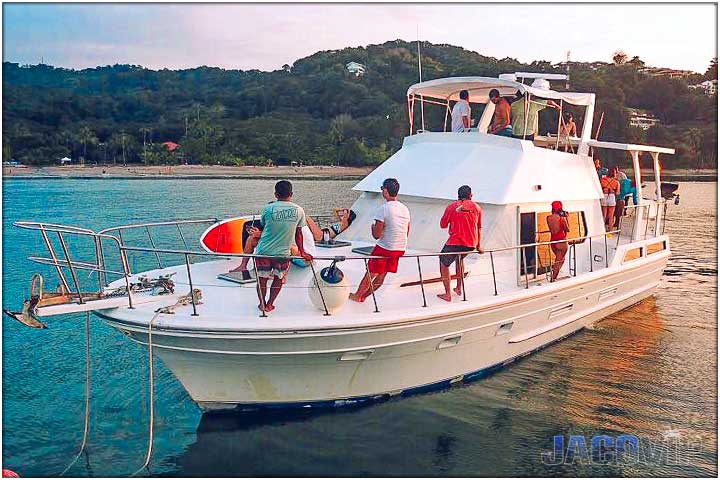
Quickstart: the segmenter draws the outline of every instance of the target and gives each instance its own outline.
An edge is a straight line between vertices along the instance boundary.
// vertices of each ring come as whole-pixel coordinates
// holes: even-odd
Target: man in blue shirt
[[[302,229],[306,224],[305,212],[300,206],[292,202],[292,184],[286,180],[281,180],[275,184],[275,196],[278,200],[268,204],[264,207],[261,217],[263,229],[256,251],[256,255],[266,255],[273,258],[256,258],[255,262],[258,270],[258,292],[260,303],[258,307],[261,311],[270,312],[275,309],[274,302],[278,296],[282,287],[283,280],[289,270],[291,251],[291,246],[295,243],[302,257],[309,262],[313,257],[304,251]],[[267,284],[270,278],[273,278],[269,297],[266,302]]]

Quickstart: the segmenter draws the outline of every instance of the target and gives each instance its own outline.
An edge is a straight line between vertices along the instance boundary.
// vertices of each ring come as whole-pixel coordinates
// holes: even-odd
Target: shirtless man
[[[567,218],[567,213],[563,209],[563,204],[559,201],[554,201],[551,206],[552,212],[546,219],[551,235],[550,241],[555,243],[550,244],[551,249],[555,256],[552,273],[551,282],[555,281],[564,262],[568,247],[567,241],[561,241],[567,239],[567,234],[570,230]]]
[[[489,129],[488,133],[501,136],[512,137],[511,112],[511,107],[509,102],[504,97],[500,96],[498,89],[492,89],[489,93],[489,100],[495,105],[495,109]]]

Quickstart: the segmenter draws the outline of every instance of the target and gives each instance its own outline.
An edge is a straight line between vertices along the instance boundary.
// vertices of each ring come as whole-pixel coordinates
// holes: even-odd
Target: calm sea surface
[[[717,183],[682,183],[682,205],[669,207],[667,233],[671,234],[673,255],[657,296],[601,321],[598,325],[524,359],[483,380],[468,385],[354,409],[296,413],[202,415],[175,378],[159,363],[156,373],[156,440],[151,475],[165,476],[717,476],[717,260]],[[35,181],[8,179],[3,184],[3,307],[19,308],[28,288],[31,273],[46,268],[33,266],[24,258],[41,250],[37,235],[11,227],[13,222],[24,218],[96,228],[149,220],[233,215],[255,211],[273,196],[271,180],[71,180]],[[82,438],[85,370],[84,314],[49,319],[50,329],[38,332],[3,317],[2,465],[26,476],[57,476],[75,456]],[[93,376],[89,452],[67,473],[72,476],[127,476],[142,465],[148,442],[147,351],[91,316]],[[592,436],[605,434],[615,437],[623,433],[638,436],[644,453],[641,462],[572,463],[548,466],[540,455],[553,447],[553,435],[586,435],[588,447]],[[330,214],[334,206],[349,206],[356,197],[350,181],[295,181],[295,199],[313,214]],[[197,238],[200,229],[186,234]]]

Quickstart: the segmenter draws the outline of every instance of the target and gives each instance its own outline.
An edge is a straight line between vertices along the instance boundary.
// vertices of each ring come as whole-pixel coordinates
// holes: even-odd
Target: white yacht
[[[314,263],[308,268],[292,267],[272,314],[260,313],[255,282],[240,284],[217,278],[240,263],[242,254],[210,253],[182,232],[187,224],[216,223],[216,219],[164,221],[150,224],[115,226],[99,232],[82,228],[21,221],[15,225],[41,233],[50,254],[30,259],[54,266],[61,283],[60,293],[42,294],[38,281],[23,312],[11,315],[29,325],[43,328],[43,316],[90,310],[137,343],[150,346],[203,410],[272,406],[335,406],[423,391],[477,378],[649,297],[656,291],[670,254],[669,238],[664,234],[667,200],[661,193],[659,154],[674,153],[673,149],[592,140],[595,95],[539,88],[523,83],[527,79],[555,77],[542,74],[511,74],[496,78],[470,77],[437,79],[412,85],[407,91],[409,132],[400,150],[353,187],[361,194],[352,207],[358,218],[330,245],[318,245]],[[366,271],[373,214],[383,200],[378,187],[387,176],[400,180],[400,199],[411,211],[412,223],[408,249],[395,274],[363,304],[346,300],[348,288],[355,288]],[[533,141],[486,134],[494,109],[487,96],[492,88],[505,95],[552,99],[562,107],[585,110],[578,138],[536,136]],[[464,294],[447,303],[436,296],[440,292],[438,255],[448,235],[438,224],[446,205],[457,199],[458,186],[468,184],[483,211],[482,235],[485,254],[473,253],[464,258]],[[629,206],[618,230],[606,233],[600,206],[601,190],[590,149],[624,150],[632,157],[634,182],[641,186],[641,163],[654,172],[654,181],[640,195],[639,205]],[[553,260],[545,221],[553,200],[561,200],[569,216],[571,246],[558,282],[548,281]],[[451,106],[461,90],[467,90],[475,110],[486,103],[476,127],[461,133],[429,129],[430,108],[441,108],[447,126]],[[83,237],[92,244],[91,259],[78,260],[62,238]],[[321,270],[336,261],[346,281],[335,286],[316,280]],[[157,269],[132,273],[127,256],[146,256],[156,261]],[[94,271],[97,291],[84,293],[78,270]],[[133,231],[146,231],[153,247],[143,247],[124,240]],[[182,247],[157,248],[175,241]]]

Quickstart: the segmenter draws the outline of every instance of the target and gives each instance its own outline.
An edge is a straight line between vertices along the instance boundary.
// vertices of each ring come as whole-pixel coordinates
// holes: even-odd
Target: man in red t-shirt
[[[448,205],[440,221],[440,227],[444,229],[449,227],[449,238],[441,251],[443,253],[450,253],[469,252],[476,249],[480,253],[484,253],[481,244],[481,229],[482,211],[478,204],[472,201],[472,194],[470,186],[464,185],[458,189],[458,200]],[[440,255],[440,272],[445,290],[445,294],[438,294],[438,297],[451,303],[452,299],[450,292],[450,273],[449,266],[456,261],[457,284],[454,290],[457,295],[462,295],[462,277],[460,257],[464,258],[467,255]]]

